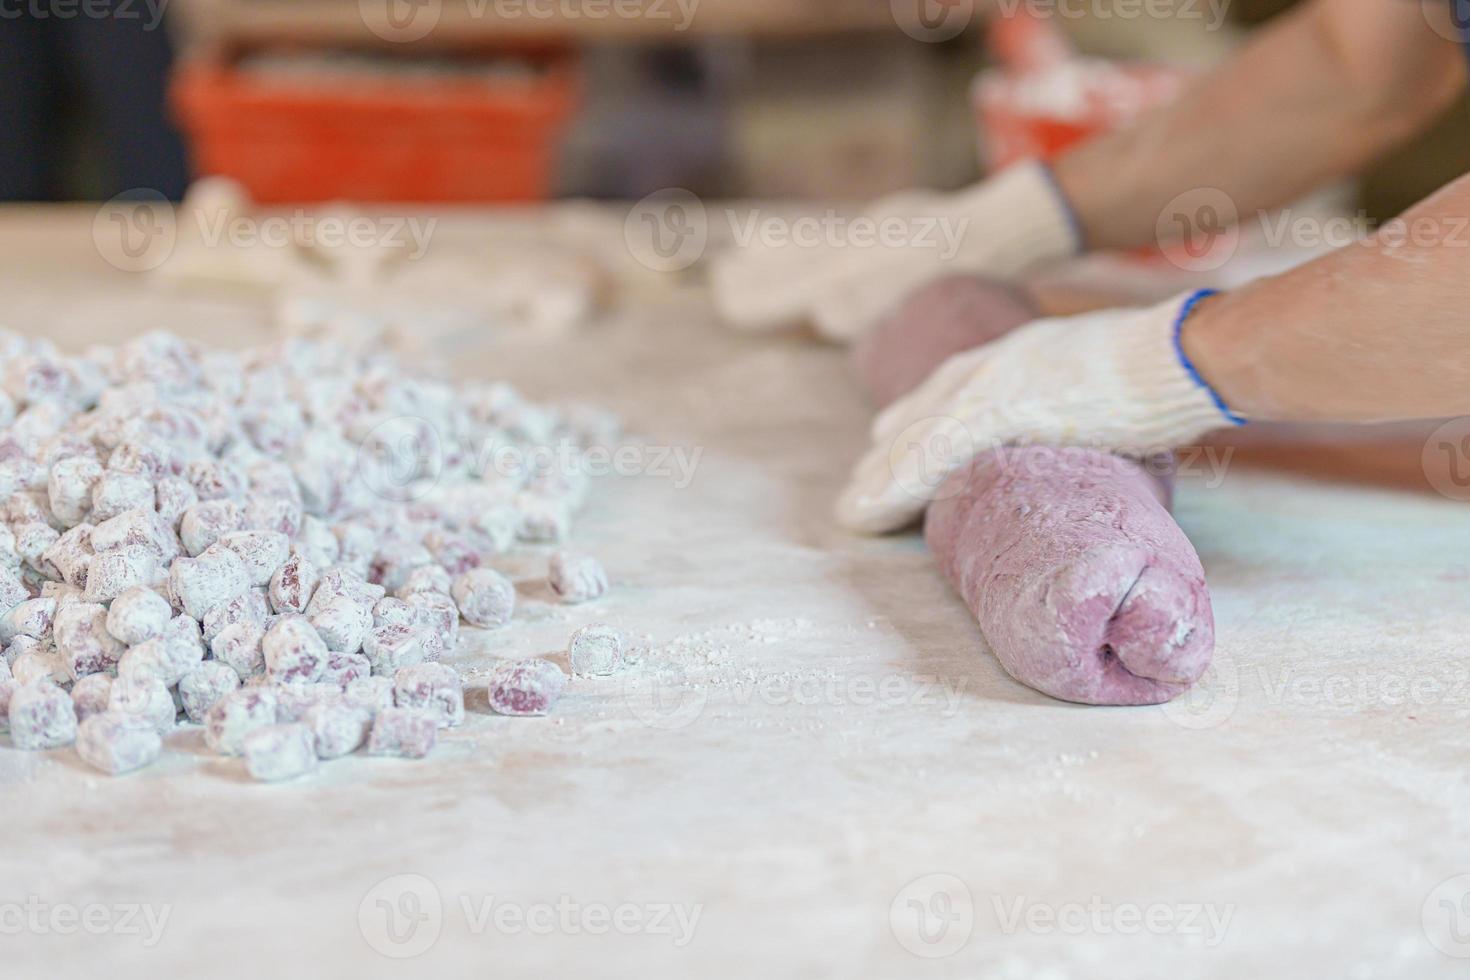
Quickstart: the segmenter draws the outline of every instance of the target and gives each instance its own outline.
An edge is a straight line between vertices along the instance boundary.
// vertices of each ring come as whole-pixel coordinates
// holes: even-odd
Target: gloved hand
[[[1041,263],[1074,255],[1081,246],[1071,213],[1044,164],[1031,163],[1014,166],[995,177],[955,194],[906,193],[879,201],[864,216],[899,230],[891,241],[825,243],[815,247],[788,241],[778,245],[753,241],[720,254],[712,260],[711,283],[719,312],[733,327],[750,330],[770,330],[810,320],[823,335],[838,341],[852,341],[883,317],[913,289],[942,274],[970,272],[1008,278]]]
[[[884,411],[872,425],[872,447],[856,469],[836,508],[839,522],[856,531],[880,533],[901,528],[918,516],[939,490],[946,476],[984,451],[1020,442],[1110,450],[1140,457],[1178,446],[1211,430],[1242,422],[1201,379],[1179,346],[1179,331],[1196,304],[1210,293],[1201,290],[1146,309],[1116,310],[1032,321],[997,341],[951,357],[916,390]]]

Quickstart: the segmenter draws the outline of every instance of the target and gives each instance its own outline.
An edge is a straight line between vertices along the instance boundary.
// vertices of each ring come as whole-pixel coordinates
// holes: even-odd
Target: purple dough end
[[[1092,704],[1151,704],[1166,701],[1188,689],[1210,665],[1214,639],[1212,609],[1197,552],[1169,514],[1171,481],[1166,471],[1097,451],[1029,447],[987,452],[950,478],[926,516],[925,535],[940,567],[972,612],[1001,665],[1020,682],[1059,699]],[[1032,299],[1012,286],[977,277],[949,277],[920,288],[852,352],[856,376],[881,407],[909,392],[950,356],[995,339],[1039,315]]]
[[[1164,507],[1159,482],[1135,462],[1087,451],[1027,447],[986,453],[950,479],[928,511],[924,533],[940,567],[972,612],[1001,665],[1017,680],[1056,698],[1091,704],[1149,704],[1167,701],[1188,689],[1208,668],[1213,648],[1213,618],[1202,567],[1192,546]]]

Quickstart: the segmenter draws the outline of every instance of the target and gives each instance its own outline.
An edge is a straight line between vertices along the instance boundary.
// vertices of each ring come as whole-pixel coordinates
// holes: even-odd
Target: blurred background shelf
[[[18,150],[0,176],[0,198],[22,200],[103,199],[141,187],[177,199],[191,178],[216,172],[240,178],[265,201],[354,199],[523,203],[565,197],[636,200],[661,188],[680,187],[707,198],[798,198],[858,201],[915,185],[955,189],[1030,146],[1005,125],[1007,107],[971,104],[973,79],[996,66],[986,47],[1021,7],[994,0],[877,0],[171,0],[158,19],[37,23],[29,43],[14,23],[5,29],[25,57],[0,56],[0,69],[24,123],[5,142]],[[1039,4],[1078,54],[1119,63],[1207,68],[1290,0],[1240,0],[1212,24],[1196,0],[1158,0],[1158,16],[1120,17],[1088,12],[1088,4]],[[1365,206],[1376,217],[1396,212],[1469,166],[1459,110],[1445,124],[1367,174]],[[525,68],[550,56],[558,60],[556,83]]]
[[[421,46],[453,46],[505,40],[623,40],[674,41],[716,37],[816,38],[850,33],[898,32],[890,0],[477,0],[177,0],[180,11],[187,16],[191,36],[245,43],[285,42],[385,45],[394,43],[389,15],[395,18],[405,40],[418,32],[415,25],[436,17],[432,31],[411,42]]]

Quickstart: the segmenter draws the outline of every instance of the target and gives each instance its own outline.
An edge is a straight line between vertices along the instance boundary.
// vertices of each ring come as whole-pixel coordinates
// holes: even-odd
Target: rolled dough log
[[[978,277],[945,277],[915,291],[887,318],[854,346],[852,363],[859,381],[881,409],[918,386],[932,371],[951,356],[995,340],[1013,328],[1042,315],[1032,297],[1005,284]]]
[[[1160,469],[1092,450],[1024,447],[985,452],[948,479],[926,514],[925,537],[941,569],[973,613],[1000,664],[1018,681],[1052,696],[1081,703],[1125,705],[1161,703],[1185,691],[1209,666],[1214,640],[1212,611],[1198,555],[1168,512],[1170,485]],[[853,352],[858,379],[885,404],[917,384],[951,354],[989,341],[1037,315],[1030,299],[1007,286],[971,277],[941,279],[916,292]]]

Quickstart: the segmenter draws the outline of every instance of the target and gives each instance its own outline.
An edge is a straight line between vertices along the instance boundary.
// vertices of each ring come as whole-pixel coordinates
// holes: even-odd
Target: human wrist
[[[1249,321],[1240,315],[1241,298],[1238,292],[1211,293],[1200,299],[1179,326],[1178,343],[1181,358],[1190,365],[1202,383],[1215,393],[1234,415],[1244,419],[1259,419],[1267,416],[1260,396],[1259,359],[1252,354],[1254,343],[1245,328]]]
[[[1180,296],[1126,318],[1105,330],[1116,372],[1131,395],[1130,423],[1142,440],[1163,445],[1181,445],[1215,429],[1244,422],[1198,372],[1180,346],[1180,330],[1210,293],[1202,291]]]
[[[1060,197],[1065,200],[1076,225],[1081,251],[1127,249],[1148,243],[1139,241],[1125,202],[1120,200],[1128,191],[1121,185],[1117,167],[1107,166],[1105,159],[1094,159],[1096,151],[1090,143],[1057,158],[1050,166],[1050,172]]]

